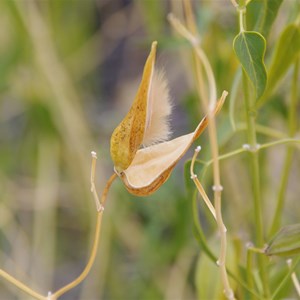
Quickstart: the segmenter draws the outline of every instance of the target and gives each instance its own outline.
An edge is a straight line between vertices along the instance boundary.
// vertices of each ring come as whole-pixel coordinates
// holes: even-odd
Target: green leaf
[[[282,299],[282,297],[279,298],[278,295],[279,293],[283,291],[287,284],[290,280],[292,274],[295,270],[300,261],[300,257],[298,257],[289,269],[289,270],[279,284],[278,284],[276,289],[271,296],[270,299],[278,299]]]
[[[200,223],[199,216],[197,201],[197,191],[195,191],[193,196],[192,199],[192,209],[194,225],[194,235],[199,244],[199,245],[203,251],[209,258],[211,260],[216,263],[217,258],[213,253],[207,243],[202,227]]]
[[[220,270],[217,265],[215,260],[212,264],[211,259],[202,252],[200,252],[195,272],[195,282],[198,299],[227,299],[224,295],[224,288],[222,284],[221,278],[219,275]],[[234,274],[238,274],[238,256],[236,252],[230,236],[228,236],[227,250],[226,265]],[[220,248],[220,242],[218,236],[215,235],[209,239],[209,243],[214,252],[218,253]],[[235,291],[238,283],[230,278],[230,285]]]
[[[270,94],[275,87],[279,81],[286,73],[292,63],[293,63],[300,51],[300,29],[294,24],[290,24],[282,33],[276,46],[275,52],[273,57],[269,71],[269,75],[267,89],[267,94]]]
[[[210,258],[200,253],[198,260],[196,264],[195,277],[195,283],[197,294],[198,299],[225,299],[225,297],[223,298],[223,288],[219,274],[219,269],[215,262],[211,262]],[[214,249],[217,253],[218,249],[218,242],[214,239],[211,243],[213,244]]]
[[[267,79],[267,75],[264,63],[264,57],[266,46],[266,42],[263,36],[257,32],[243,31],[238,34],[235,38],[233,44],[234,50],[244,70],[249,78],[255,89],[256,97],[257,99],[261,97],[266,87]]]
[[[213,266],[217,260],[217,256],[213,253],[213,251],[210,247],[205,237],[202,227],[200,223],[199,216],[197,201],[197,191],[195,191],[193,196],[192,197],[192,209],[194,225],[193,229],[194,235],[200,246],[202,251],[206,254],[208,259],[213,262]],[[235,275],[232,271],[227,268],[226,267],[228,275],[232,278],[243,287],[257,298],[258,298],[258,296],[255,291],[254,291],[245,283],[243,279],[238,276]],[[230,253],[234,253],[234,251],[229,251]]]
[[[235,106],[237,98],[239,86],[241,81],[242,75],[241,69],[239,68],[234,77],[232,85],[230,90],[231,92],[229,95],[230,99],[229,100],[229,117],[231,126],[234,131],[236,131],[235,111]]]
[[[265,0],[264,3],[263,12],[262,16],[260,20],[259,30],[257,30],[263,34],[263,36],[267,37],[271,28],[271,27],[274,22],[277,15],[279,9],[283,1],[284,0]]]
[[[286,226],[280,229],[271,240],[268,244],[267,249],[266,247],[265,252],[268,256],[269,255],[288,256],[300,253],[300,224],[294,224],[292,225]]]

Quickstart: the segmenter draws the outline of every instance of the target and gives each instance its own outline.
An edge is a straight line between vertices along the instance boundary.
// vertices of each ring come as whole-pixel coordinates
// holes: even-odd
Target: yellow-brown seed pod
[[[142,143],[146,126],[147,110],[147,106],[151,85],[152,76],[153,76],[156,53],[157,42],[153,41],[150,53],[145,64],[141,83],[134,101],[128,113],[114,131],[111,137],[110,148],[111,156],[114,163],[115,169],[119,174],[123,171],[126,170],[131,163],[137,151],[140,147]]]
[[[199,123],[194,132],[181,136],[171,140],[160,143],[144,148],[138,150],[131,164],[120,176],[128,191],[132,194],[139,196],[147,196],[155,192],[169,177],[172,171],[178,162],[188,150],[192,144],[201,134],[207,126],[209,122],[209,117],[205,116]],[[224,91],[220,99],[211,113],[215,115],[220,111],[228,93]]]

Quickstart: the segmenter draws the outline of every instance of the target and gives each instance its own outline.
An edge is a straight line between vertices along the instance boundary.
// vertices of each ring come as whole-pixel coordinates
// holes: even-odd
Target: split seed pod
[[[111,138],[111,156],[115,166],[115,170],[120,173],[129,167],[137,151],[140,147],[142,143],[146,125],[146,121],[148,105],[148,99],[150,98],[151,82],[153,75],[157,43],[155,40],[152,44],[151,51],[145,65],[142,80],[135,99],[130,110],[122,121],[114,131]]]
[[[127,115],[114,131],[111,138],[111,156],[114,163],[116,173],[119,175],[128,191],[134,195],[143,196],[149,195],[156,191],[169,177],[177,163],[187,151],[191,145],[199,136],[208,125],[208,116],[204,117],[193,132],[179,137],[169,141],[166,141],[170,133],[168,121],[168,117],[171,111],[169,92],[166,81],[163,74],[155,70],[155,61],[157,42],[153,42],[151,50],[145,65],[141,83],[135,99]],[[228,93],[224,91],[213,112],[214,115],[219,112]]]

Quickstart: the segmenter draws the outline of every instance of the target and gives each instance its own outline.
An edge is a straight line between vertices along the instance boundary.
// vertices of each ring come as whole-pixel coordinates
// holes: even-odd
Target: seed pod
[[[151,51],[147,59],[144,69],[141,83],[134,101],[127,115],[117,127],[114,131],[111,138],[111,145],[110,150],[112,159],[114,163],[115,170],[119,173],[128,168],[132,161],[143,140],[146,123],[147,111],[147,104],[150,92],[152,76],[153,76],[156,53],[157,42],[155,40],[152,44]]]
[[[181,136],[172,140],[157,144],[144,148],[138,150],[130,166],[120,175],[128,191],[133,194],[139,196],[144,196],[149,195],[156,191],[169,177],[172,171],[178,162],[187,151],[193,142],[195,141],[208,125],[208,116],[205,116],[198,125],[194,132]],[[220,111],[227,95],[227,92],[223,92],[222,98],[218,101],[213,113],[216,114]]]
[[[206,128],[209,120],[208,116],[204,117],[196,128],[194,132],[184,135],[169,141],[165,141],[168,137],[170,132],[169,128],[168,117],[171,111],[171,107],[169,99],[169,91],[166,80],[163,74],[156,71],[154,67],[156,52],[157,42],[153,42],[151,50],[145,65],[142,80],[136,97],[127,115],[114,131],[111,138],[111,156],[114,163],[116,173],[119,175],[128,191],[134,195],[143,196],[149,195],[156,191],[169,177],[173,169],[192,144]],[[228,93],[224,91],[211,114],[217,114],[222,107]]]

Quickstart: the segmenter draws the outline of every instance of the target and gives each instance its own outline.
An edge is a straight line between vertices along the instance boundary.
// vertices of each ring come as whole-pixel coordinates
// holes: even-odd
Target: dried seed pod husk
[[[178,162],[187,151],[193,142],[197,139],[207,126],[209,121],[208,116],[205,116],[198,125],[194,132],[179,137],[172,140],[157,144],[138,150],[130,166],[120,174],[120,176],[128,191],[133,194],[139,196],[146,196],[151,194],[157,190],[169,177],[172,171]],[[224,91],[213,112],[213,114],[217,114],[222,107],[228,92]]]
[[[136,97],[128,113],[114,131],[111,138],[110,147],[111,156],[117,173],[121,173],[123,170],[127,169],[133,160],[137,151],[140,147],[143,141],[146,124],[147,112],[147,104],[151,87],[151,83],[154,71],[154,67],[156,54],[157,42],[153,41],[150,53],[145,64],[142,79]]]

